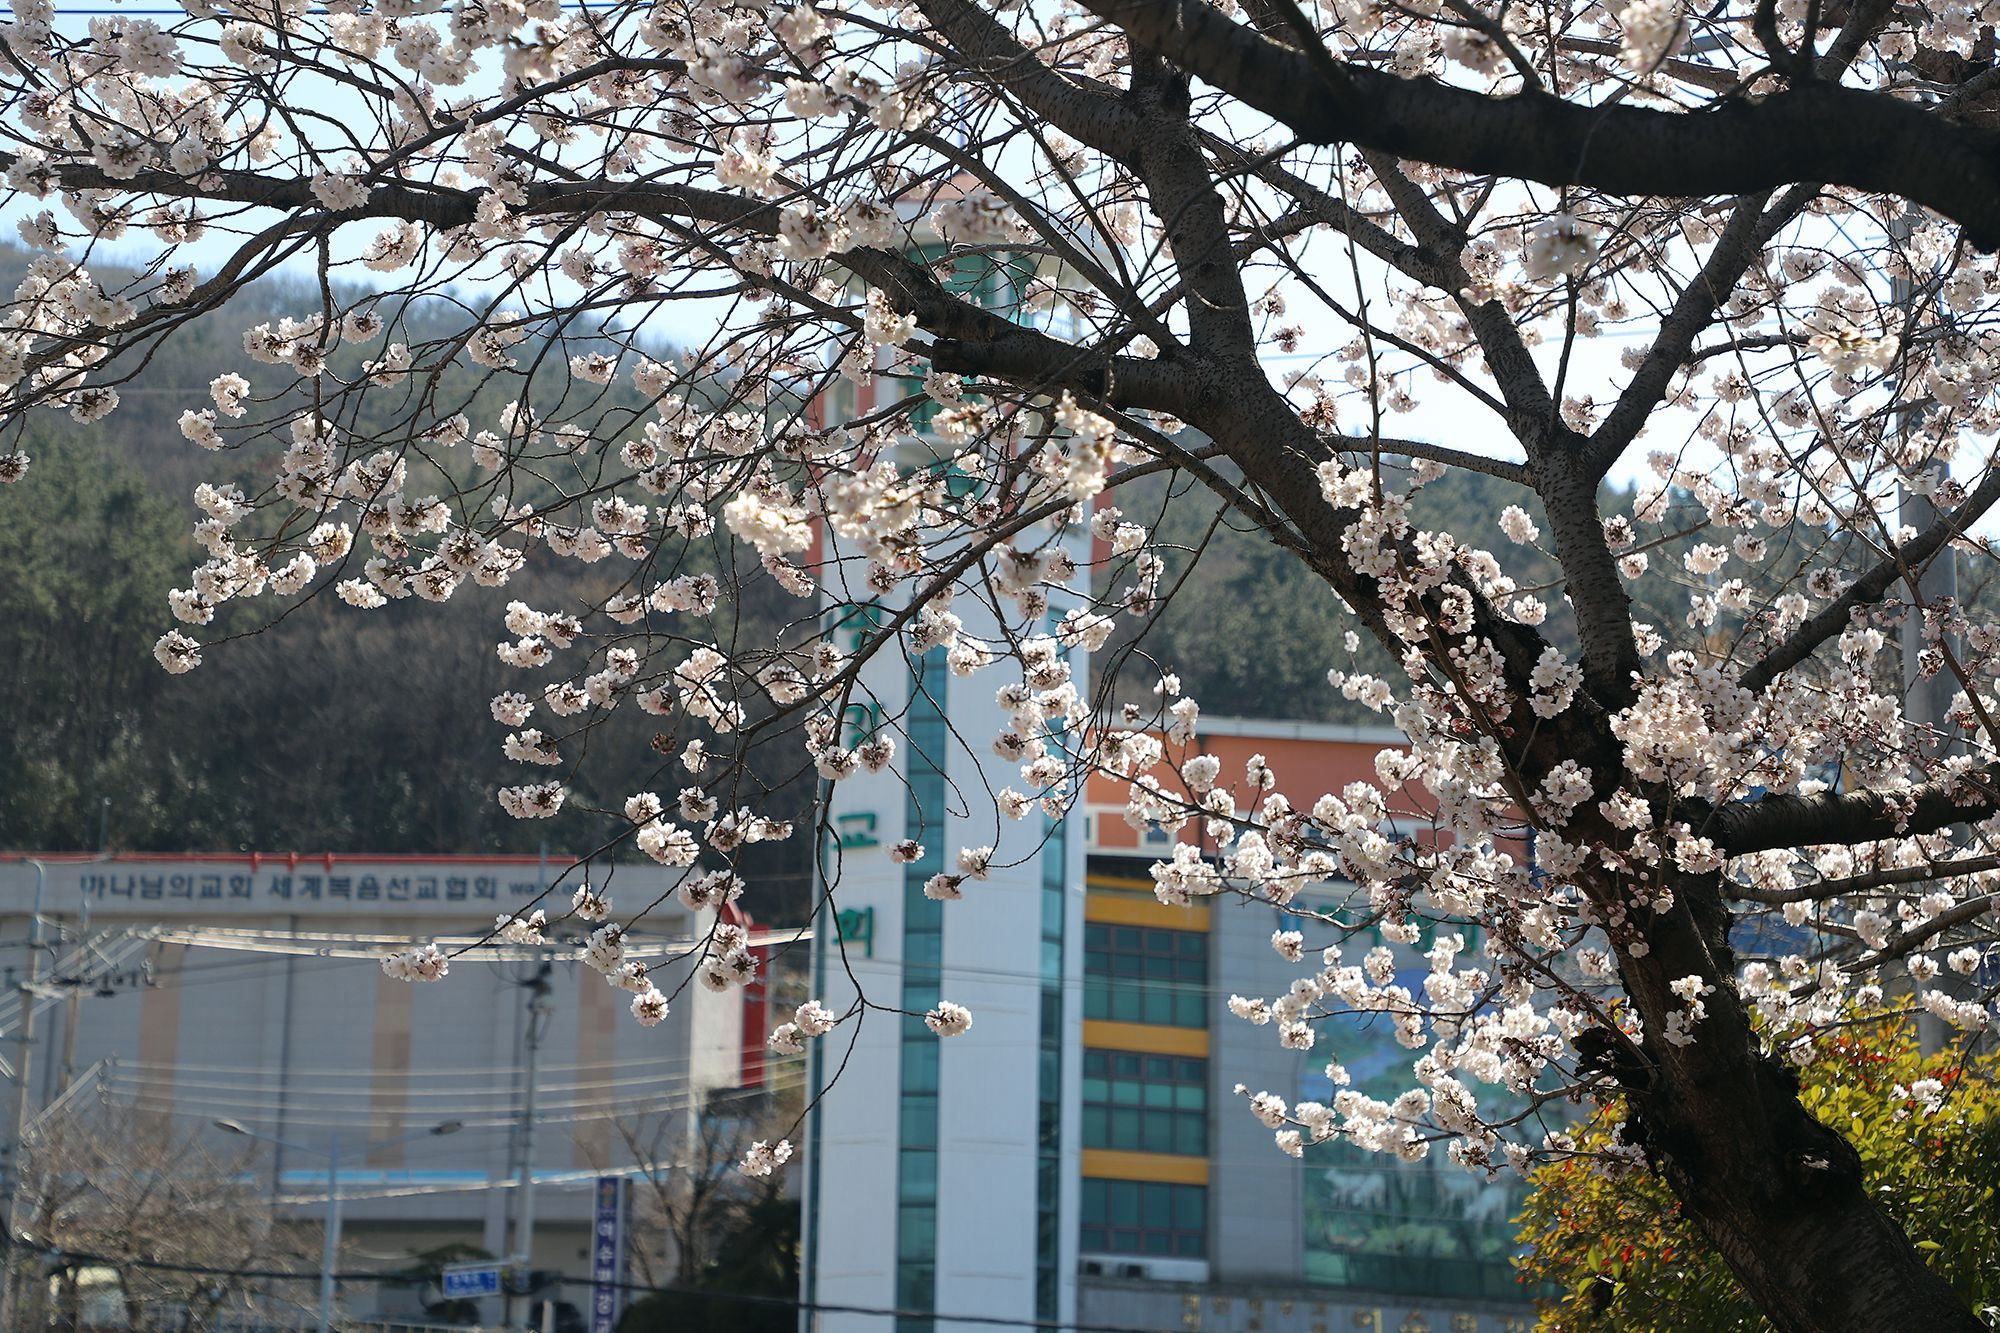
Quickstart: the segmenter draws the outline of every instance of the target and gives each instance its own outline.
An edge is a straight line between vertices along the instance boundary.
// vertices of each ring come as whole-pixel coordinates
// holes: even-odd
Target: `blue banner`
[[[596,1180],[592,1251],[592,1291],[590,1333],[613,1333],[621,1304],[620,1280],[622,1272],[624,1177],[604,1176]]]

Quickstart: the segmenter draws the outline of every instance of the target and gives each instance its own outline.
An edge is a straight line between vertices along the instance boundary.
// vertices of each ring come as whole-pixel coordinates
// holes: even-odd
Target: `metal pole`
[[[1955,691],[1955,678],[1945,669],[1926,680],[1920,670],[1920,656],[1925,647],[1924,619],[1921,608],[1957,598],[1956,552],[1948,542],[1917,573],[1914,589],[1906,581],[1896,589],[1907,608],[1899,629],[1905,721],[1913,728],[1923,728],[1925,734],[1913,738],[1919,754],[1930,760],[1944,759],[1954,747],[1944,723],[1949,701]],[[1922,533],[1938,521],[1940,513],[1932,497],[1903,487],[1898,505],[1898,524]],[[1925,1011],[1917,1019],[1920,1052],[1928,1056],[1943,1048],[1943,1023]],[[1892,302],[1907,315],[1912,311],[1917,287],[1914,274],[1899,269],[1891,275]],[[1913,207],[1898,215],[1890,224],[1890,237],[1898,243],[1909,240],[1917,216]],[[1918,407],[1900,412],[1896,430],[1905,441],[1920,428],[1924,414]],[[1911,776],[1919,782],[1927,779],[1921,762]],[[1945,646],[1956,655],[1957,645],[1947,638]],[[1938,481],[1948,476],[1948,468],[1940,467]]]
[[[1955,691],[1956,681],[1949,671],[1940,671],[1927,680],[1920,673],[1919,658],[1925,646],[1922,613],[1912,604],[1900,627],[1906,718],[1911,724],[1942,732],[1949,699]],[[1920,571],[1914,600],[1907,587],[1901,590],[1906,598],[1934,607],[1942,600],[1956,599],[1956,554],[1948,543]],[[1936,522],[1940,513],[1930,496],[1905,489],[1899,505],[1899,522],[1921,533]],[[1949,738],[1927,737],[1920,743],[1927,754],[1941,757],[1950,747]]]
[[[89,978],[80,975],[71,979],[70,992],[67,998],[62,1052],[54,1096],[59,1097],[68,1090],[74,1078],[76,1047],[79,1026],[81,990]]]
[[[341,1228],[341,1206],[339,1172],[339,1138],[337,1132],[332,1139],[328,1162],[328,1216],[326,1221],[319,1304],[318,1333],[328,1333],[332,1326],[332,1315],[336,1281],[335,1277]]]
[[[42,915],[47,869],[41,860],[28,858],[37,873],[29,933],[28,979],[24,986],[19,1054],[16,1067],[15,1117],[7,1170],[8,1189],[5,1246],[0,1248],[6,1259],[6,1271],[0,1285],[0,1328],[14,1328],[21,1298],[15,1253],[18,1244],[23,1142],[30,1115],[30,1078],[35,1027],[37,994],[42,958]]]
[[[513,1248],[521,1260],[523,1282],[532,1270],[532,1249],[535,1212],[533,1150],[538,1088],[538,1053],[552,1004],[550,999],[549,966],[545,963],[537,976],[527,984],[530,994],[526,1032],[526,1067],[521,1132],[521,1153],[517,1183],[517,1208]]]
[[[79,970],[78,975],[69,979],[70,985],[63,1042],[63,1051],[56,1088],[52,1101],[66,1093],[75,1078],[75,1052],[80,1019],[80,1003],[83,987],[88,981],[88,975],[93,970],[90,901],[86,892],[79,896],[78,929],[76,944]],[[100,839],[99,859],[103,859],[102,839]]]
[[[1905,714],[1910,723],[1942,730],[1948,702],[1954,690],[1952,678],[1944,672],[1924,680],[1919,669],[1919,657],[1925,645],[1922,614],[1913,603],[1933,606],[1943,599],[1956,599],[1956,554],[1948,542],[1919,570],[1914,589],[1905,584],[1897,590],[1909,609],[1900,626]],[[1920,532],[1927,530],[1941,515],[1931,496],[1904,488],[1899,498],[1898,523]],[[1907,315],[1912,309],[1918,285],[1914,275],[1901,268],[1891,273],[1891,302]],[[1895,428],[1905,442],[1920,428],[1925,414],[1920,407],[1901,411]],[[1909,240],[1916,218],[1915,209],[1907,209],[1890,222],[1890,239],[1899,243]],[[1947,746],[1940,741],[1922,746],[1932,756],[1942,756]],[[1938,481],[1948,476],[1948,468],[1940,467]]]

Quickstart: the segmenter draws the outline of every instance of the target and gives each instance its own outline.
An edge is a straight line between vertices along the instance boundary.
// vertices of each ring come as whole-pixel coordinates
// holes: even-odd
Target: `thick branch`
[[[1111,357],[1053,339],[1030,329],[1015,329],[970,341],[939,337],[928,350],[931,361],[940,371],[998,379],[1022,389],[1069,389],[1077,395],[1122,408],[1141,408],[1181,415],[1187,406],[1182,372],[1170,361],[1118,356]]]
[[[1180,72],[1149,58],[1134,58],[1130,101],[1147,122],[1147,132],[1132,166],[1151,196],[1151,204],[1171,245],[1175,270],[1187,292],[1184,304],[1193,346],[1247,366],[1255,359],[1255,343],[1241,271],[1235,259],[1225,207],[1189,122],[1188,81]]]
[[[1881,949],[1846,961],[1845,966],[1850,972],[1865,973],[1886,963],[1898,960],[1927,945],[1953,928],[1974,921],[1994,911],[2000,895],[1987,894],[1957,905],[1933,917],[1892,933]],[[1801,998],[1815,993],[1820,987],[1815,983],[1798,993]]]
[[[1497,298],[1477,303],[1464,294],[1472,284],[1461,257],[1465,239],[1462,231],[1451,224],[1428,196],[1409,179],[1394,159],[1380,153],[1367,153],[1367,161],[1401,215],[1446,277],[1443,285],[1463,312],[1509,409],[1513,429],[1526,445],[1539,438],[1555,415],[1549,388],[1506,308]]]
[[[1964,225],[1973,243],[1988,251],[2000,246],[2000,134],[1949,122],[1933,112],[1883,94],[1809,80],[1754,102],[1734,97],[1696,114],[1626,106],[1590,107],[1534,94],[1494,96],[1425,79],[1412,79],[1300,52],[1230,20],[1205,0],[1085,0],[1086,7],[1197,76],[1281,122],[1310,143],[1351,143],[1448,168],[1647,197],[1708,197],[1749,194],[1808,180],[1888,193],[1920,203]]]
[[[1980,856],[1957,860],[1879,870],[1821,881],[1789,890],[1765,890],[1726,881],[1728,896],[1735,899],[1775,905],[1801,901],[1825,901],[1882,888],[1958,877],[2000,868],[2000,857]]]
[[[2000,768],[1988,767],[1958,779],[1919,784],[1893,798],[1869,790],[1811,795],[1772,795],[1753,801],[1731,803],[1715,810],[1701,829],[1729,856],[1738,856],[1766,850],[1821,845],[1842,845],[1932,833],[1957,824],[1984,819],[1995,811]]]
[[[1122,405],[1174,412],[1183,404],[1180,375],[1165,361],[1109,356],[1026,329],[947,291],[928,268],[899,253],[859,248],[836,256],[842,265],[884,291],[897,310],[912,314],[935,339],[931,355],[942,370],[991,375],[1039,387],[1067,388]],[[390,184],[375,187],[361,206],[337,212],[326,212],[303,178],[272,178],[246,172],[215,172],[200,183],[170,172],[146,172],[128,181],[112,180],[94,165],[66,164],[55,169],[65,189],[112,189],[208,199],[286,210],[332,223],[392,218],[445,228],[472,222],[482,190]],[[553,182],[530,186],[522,214],[622,212],[659,219],[702,222],[761,235],[776,234],[781,213],[774,205],[725,192],[661,183]],[[0,172],[13,165],[12,155],[0,154]]]
[[[1689,353],[1695,338],[1710,325],[1740,279],[1773,236],[1815,197],[1819,187],[1811,184],[1795,187],[1767,211],[1765,194],[1739,202],[1699,273],[1681,292],[1637,372],[1620,395],[1615,407],[1592,437],[1588,447],[1590,465],[1600,479],[1636,437],[1665,394],[1674,374],[1689,363]]]
[[[1630,598],[1604,534],[1598,503],[1599,474],[1578,460],[1587,445],[1582,437],[1558,423],[1531,447],[1529,466],[1550,521],[1551,533],[1577,623],[1586,691],[1603,708],[1611,712],[1632,700],[1641,660],[1632,627]]]
[[[1048,67],[988,14],[965,0],[919,0],[919,8],[969,68],[989,77],[1060,130],[1119,160],[1129,160],[1142,133],[1139,118],[1118,100],[1117,92],[1106,85]]]

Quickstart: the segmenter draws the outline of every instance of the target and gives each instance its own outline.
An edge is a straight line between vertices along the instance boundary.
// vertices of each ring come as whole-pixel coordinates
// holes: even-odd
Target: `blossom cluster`
[[[869,665],[933,662],[999,711],[994,732],[947,742],[1003,763],[992,826],[1073,816],[1091,783],[1111,784],[1131,825],[1172,840],[1149,874],[1166,905],[1235,894],[1299,916],[1271,945],[1299,974],[1283,994],[1232,998],[1232,1013],[1328,1066],[1332,1105],[1249,1099],[1286,1153],[1332,1140],[1489,1171],[1563,1148],[1515,1107],[1607,1089],[1582,1047],[1605,1042],[1679,1069],[1756,1018],[1774,1057],[1793,1058],[1849,1004],[1899,996],[1963,1033],[1990,1027],[2000,621],[1980,592],[1943,593],[1931,569],[1987,550],[2000,430],[2000,269],[1953,224],[1841,185],[1714,201],[1541,185],[1246,134],[1228,96],[1198,99],[1163,159],[1133,82],[1133,43],[1084,5],[627,3],[576,14],[549,0],[431,6],[188,5],[186,19],[63,18],[47,0],[17,0],[6,28],[6,183],[27,262],[0,315],[0,484],[30,475],[30,423],[109,431],[134,420],[146,362],[195,317],[228,324],[226,362],[181,385],[165,418],[217,475],[192,493],[196,564],[167,598],[154,656],[170,674],[211,668],[236,634],[324,593],[358,614],[471,599],[492,629],[494,752],[518,770],[492,796],[508,816],[594,830],[678,874],[678,901],[719,918],[746,893],[745,850],[799,835],[760,777],[781,770],[827,789],[911,760],[909,724],[872,698]],[[1413,82],[1673,112],[1768,94],[1777,76],[1754,5],[1410,6],[1342,0],[1315,7],[1329,51]],[[1176,664],[1143,651],[1201,547],[1173,524],[1190,486],[1280,546],[1354,616],[1320,704],[1397,727],[1366,772],[1319,790],[1266,755],[1224,761]],[[1991,14],[1951,0],[1859,31],[1834,79],[1889,96],[1979,57]],[[577,955],[657,1025],[669,1000],[627,944],[643,921],[585,885],[570,903],[497,919],[495,937],[528,948],[579,922]],[[946,905],[991,890],[1005,836],[915,830],[882,853],[905,867],[942,852],[922,891]],[[600,810],[578,773],[609,720],[650,733],[660,775]],[[1409,1052],[1409,1088],[1381,1099],[1346,1086],[1339,1023],[1380,1021]],[[724,918],[699,941],[694,978],[720,991],[756,976],[757,949]],[[1697,910],[1759,941],[1732,968],[1680,945]],[[1476,524],[1438,519],[1454,476],[1512,487]],[[789,1052],[845,1018],[810,1000],[768,1038]],[[449,960],[426,944],[384,958],[389,976],[439,981]],[[294,254],[311,267],[308,295],[244,291]],[[318,97],[354,110],[338,143],[291,112]],[[972,1013],[944,1000],[921,1017],[939,1037],[967,1033]],[[1779,40],[1812,46],[1803,11],[1779,6]],[[768,1175],[792,1149],[758,1143],[743,1169]],[[1244,649],[1303,641],[1304,612]],[[682,315],[721,309],[698,339]]]

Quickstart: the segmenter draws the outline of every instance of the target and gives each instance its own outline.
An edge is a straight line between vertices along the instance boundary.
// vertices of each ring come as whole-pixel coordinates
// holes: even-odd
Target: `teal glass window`
[[[1090,922],[1085,931],[1085,1018],[1184,1027],[1207,1027],[1207,937],[1204,933]]]
[[[1207,1153],[1207,1062],[1203,1059],[1091,1049],[1084,1052],[1082,1093],[1083,1141],[1084,1147],[1199,1156]]]
[[[1080,1242],[1085,1252],[1200,1259],[1206,1255],[1207,1186],[1148,1182],[1086,1179],[1082,1181]]]

